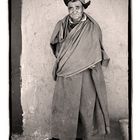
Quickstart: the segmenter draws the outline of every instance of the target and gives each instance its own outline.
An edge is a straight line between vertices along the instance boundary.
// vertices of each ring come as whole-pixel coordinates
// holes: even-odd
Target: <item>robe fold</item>
[[[95,65],[97,63],[101,61],[102,63],[107,65],[109,61],[109,58],[104,50],[103,46],[102,45],[102,35],[100,27],[94,19],[88,15],[85,16],[87,16],[87,20],[83,22],[82,21],[77,25],[68,33],[67,29],[69,18],[69,16],[67,16],[62,20],[58,22],[52,35],[50,44],[55,54],[55,52],[58,47],[59,49],[59,53],[58,51],[57,57],[54,68],[54,77],[59,76],[63,76],[67,77],[75,74],[87,69],[88,68]]]
[[[90,140],[93,135],[97,132],[101,134],[107,134],[109,131],[109,118],[107,106],[107,100],[105,83],[103,74],[101,64],[107,66],[109,61],[109,58],[106,53],[102,45],[102,35],[101,30],[99,26],[95,20],[88,15],[84,13],[88,19],[79,23],[70,31],[68,29],[69,20],[69,16],[67,16],[63,19],[58,22],[56,26],[52,35],[50,43],[54,54],[56,56],[56,60],[53,71],[53,76],[56,81],[55,92],[53,97],[52,110],[52,137],[54,137],[67,140],[76,138],[76,135],[78,127],[78,119],[79,115],[81,116],[84,129],[84,133],[85,140]],[[86,114],[84,110],[87,110]]]

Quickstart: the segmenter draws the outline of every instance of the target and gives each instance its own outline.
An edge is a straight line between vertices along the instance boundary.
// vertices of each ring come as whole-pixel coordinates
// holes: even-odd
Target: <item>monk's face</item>
[[[78,0],[74,2],[69,1],[71,2],[68,3],[68,7],[69,15],[73,21],[73,22],[77,22],[81,20],[83,13],[84,8],[83,7],[82,3]]]

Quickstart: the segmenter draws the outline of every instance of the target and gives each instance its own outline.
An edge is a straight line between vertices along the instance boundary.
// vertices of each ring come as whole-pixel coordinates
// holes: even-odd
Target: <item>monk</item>
[[[94,19],[83,11],[90,5],[90,1],[80,0],[64,0],[65,5],[68,7],[68,12],[69,14],[57,23],[51,38],[50,44],[56,59],[53,71],[53,77],[56,82],[52,105],[52,117],[51,134],[52,138],[63,140],[75,140],[77,137],[77,133],[79,130],[79,123],[81,127],[80,133],[83,140],[94,140],[94,136],[98,134],[104,135],[110,133],[109,115],[107,107],[107,99],[106,88],[103,74],[102,70],[102,66],[108,66],[109,58],[106,53],[102,45],[102,35],[101,30],[98,24]]]

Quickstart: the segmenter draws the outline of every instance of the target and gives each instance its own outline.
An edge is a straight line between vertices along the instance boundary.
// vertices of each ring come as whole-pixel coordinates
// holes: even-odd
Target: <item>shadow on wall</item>
[[[22,116],[23,113],[21,105],[21,91],[20,86],[21,80],[20,61],[20,57],[22,48],[21,31],[21,0],[13,0],[10,2],[9,0],[9,15],[11,19],[10,20],[10,42],[10,61],[10,92],[9,97],[10,95],[10,130],[12,134],[20,134],[23,132],[22,125],[23,125],[22,120],[23,117]]]

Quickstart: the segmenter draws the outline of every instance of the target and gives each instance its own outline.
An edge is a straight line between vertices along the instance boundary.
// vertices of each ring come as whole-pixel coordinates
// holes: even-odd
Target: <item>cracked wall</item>
[[[63,4],[63,0],[23,0],[22,3],[22,46],[21,65],[22,81],[21,96],[23,112],[24,134],[27,135],[36,135],[39,133],[49,136],[50,133],[51,105],[54,87],[54,82],[51,75],[53,66],[55,59],[50,48],[49,43],[50,38],[55,25],[58,20],[64,17],[67,13],[67,7]],[[98,22],[101,27],[103,34],[103,44],[107,53],[110,56],[111,60],[108,68],[103,68],[107,87],[108,97],[108,101],[109,111],[111,118],[116,119],[127,117],[128,113],[128,52],[128,37],[127,39],[128,33],[128,14],[128,0],[116,0],[118,1],[110,0],[94,0],[86,11],[89,14]]]

